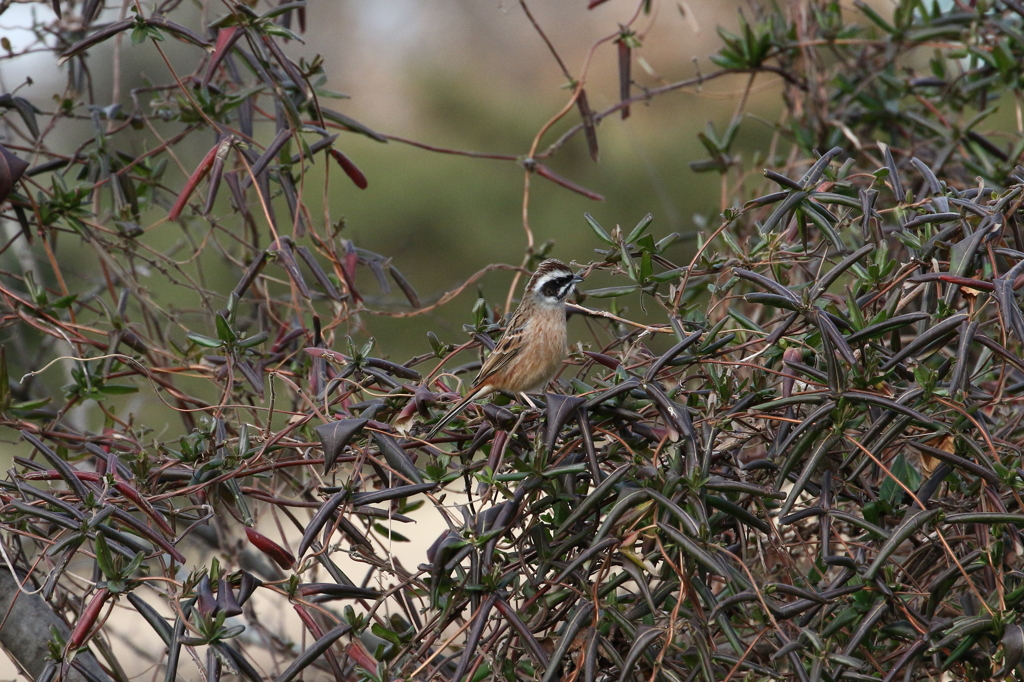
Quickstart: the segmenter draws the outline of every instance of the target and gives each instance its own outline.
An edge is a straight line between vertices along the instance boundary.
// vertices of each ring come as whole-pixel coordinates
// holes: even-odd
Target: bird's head
[[[540,263],[527,285],[526,294],[535,298],[538,303],[555,306],[562,305],[575,289],[575,285],[583,280],[566,265],[557,259],[549,259]]]

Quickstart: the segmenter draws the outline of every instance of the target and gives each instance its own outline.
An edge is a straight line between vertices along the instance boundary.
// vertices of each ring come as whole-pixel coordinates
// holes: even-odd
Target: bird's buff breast
[[[561,305],[555,309],[545,310],[534,317],[527,329],[530,351],[524,359],[524,366],[520,368],[524,386],[518,391],[531,392],[543,390],[561,366],[568,352],[564,321],[565,312]]]

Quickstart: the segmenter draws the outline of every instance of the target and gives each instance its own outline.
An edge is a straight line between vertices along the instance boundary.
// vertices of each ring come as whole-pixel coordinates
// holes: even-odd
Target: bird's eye
[[[565,275],[552,278],[544,283],[540,289],[541,294],[547,297],[555,299],[562,299],[566,297],[572,289],[574,283],[574,279],[572,275]]]

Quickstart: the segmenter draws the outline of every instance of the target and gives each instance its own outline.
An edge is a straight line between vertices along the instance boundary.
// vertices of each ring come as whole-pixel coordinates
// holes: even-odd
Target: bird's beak
[[[583,278],[578,275],[574,275],[573,279],[573,283],[579,283],[584,281],[584,278]]]

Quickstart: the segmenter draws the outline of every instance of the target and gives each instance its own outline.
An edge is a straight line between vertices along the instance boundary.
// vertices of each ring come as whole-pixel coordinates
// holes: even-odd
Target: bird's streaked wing
[[[489,355],[473,383],[474,387],[486,385],[488,380],[503,368],[516,357],[523,346],[520,339],[525,332],[525,327],[520,326],[513,328],[509,328],[502,336],[494,351]]]

